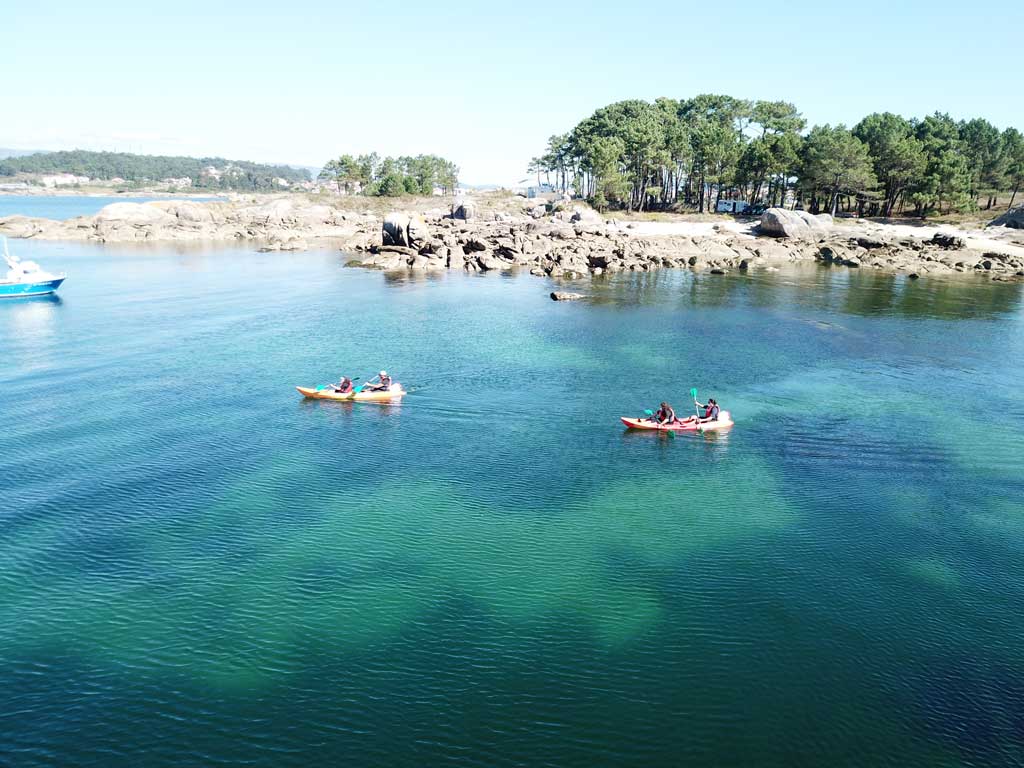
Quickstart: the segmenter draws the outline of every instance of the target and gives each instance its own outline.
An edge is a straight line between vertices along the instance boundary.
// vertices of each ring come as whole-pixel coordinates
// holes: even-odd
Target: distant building
[[[555,185],[545,182],[538,183],[536,177],[532,177],[521,180],[513,186],[512,192],[524,195],[530,199],[558,193],[560,191]]]
[[[191,177],[182,177],[180,178],[166,178],[161,181],[169,187],[179,188],[186,187],[191,187],[193,183]]]
[[[43,186],[49,188],[64,186],[70,186],[89,183],[90,178],[86,176],[79,176],[69,173],[61,173],[59,174],[46,175],[38,178],[38,182]]]

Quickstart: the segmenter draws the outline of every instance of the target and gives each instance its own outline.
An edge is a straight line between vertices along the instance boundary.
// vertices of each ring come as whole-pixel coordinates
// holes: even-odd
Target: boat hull
[[[14,283],[0,283],[0,299],[5,298],[17,298],[46,295],[55,293],[63,282],[65,278],[61,277],[56,279],[36,282]]]
[[[306,398],[339,401],[374,402],[390,402],[399,400],[407,393],[399,387],[395,390],[340,393],[329,390],[318,390],[316,388],[296,386],[297,391]]]
[[[704,422],[699,424],[694,421],[685,422],[668,425],[662,425],[645,418],[620,417],[622,423],[631,429],[655,431],[688,432],[694,432],[701,431],[705,432],[722,430],[733,426],[734,424],[728,411],[721,411],[717,421]]]

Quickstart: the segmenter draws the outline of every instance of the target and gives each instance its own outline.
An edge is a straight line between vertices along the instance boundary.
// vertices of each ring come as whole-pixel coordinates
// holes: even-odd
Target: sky
[[[3,67],[0,71],[0,146],[21,149],[90,149],[207,156],[317,166],[343,153],[439,154],[456,162],[464,183],[510,184],[526,176],[528,160],[542,152],[549,135],[565,132],[602,105],[628,98],[687,97],[706,92],[794,102],[810,123],[852,124],[873,111],[893,111],[909,117],[944,111],[957,118],[984,117],[998,126],[1024,128],[1024,99],[1021,94],[1023,4],[1018,0],[966,3],[961,0],[860,0],[856,3],[733,1],[558,2],[349,2],[345,0],[121,2],[0,0]]]

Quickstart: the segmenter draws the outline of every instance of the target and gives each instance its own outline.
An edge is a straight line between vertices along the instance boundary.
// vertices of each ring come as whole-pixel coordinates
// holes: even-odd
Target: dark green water
[[[224,765],[709,766],[1004,766],[1024,763],[1024,314],[1020,287],[987,283],[918,281],[826,268],[725,278],[665,272],[594,283],[592,304],[554,304],[542,279],[508,276],[404,278],[346,269],[337,253],[257,254],[244,250],[135,250],[13,241],[15,252],[71,274],[59,299],[0,303],[0,764],[16,766]],[[691,385],[730,408],[738,424],[728,435],[664,437],[625,433],[617,420],[668,399],[685,411]],[[385,365],[412,391],[400,407],[301,401],[292,386],[372,373]]]

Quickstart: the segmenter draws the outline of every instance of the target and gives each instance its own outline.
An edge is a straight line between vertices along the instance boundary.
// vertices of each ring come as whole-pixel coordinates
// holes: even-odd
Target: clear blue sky
[[[113,149],[149,153],[197,154],[314,165],[340,153],[441,154],[457,162],[467,183],[511,182],[524,176],[528,159],[541,151],[549,134],[566,131],[600,105],[626,98],[684,97],[707,92],[794,101],[811,123],[853,123],[871,111],[895,111],[911,117],[944,110],[958,117],[984,116],[1002,128],[1012,125],[1024,130],[1024,97],[1020,92],[1023,4],[1018,0],[969,3],[949,0],[867,0],[842,4],[823,1],[611,2],[350,2],[326,0],[227,2],[117,2],[0,0],[4,68],[0,147]]]

